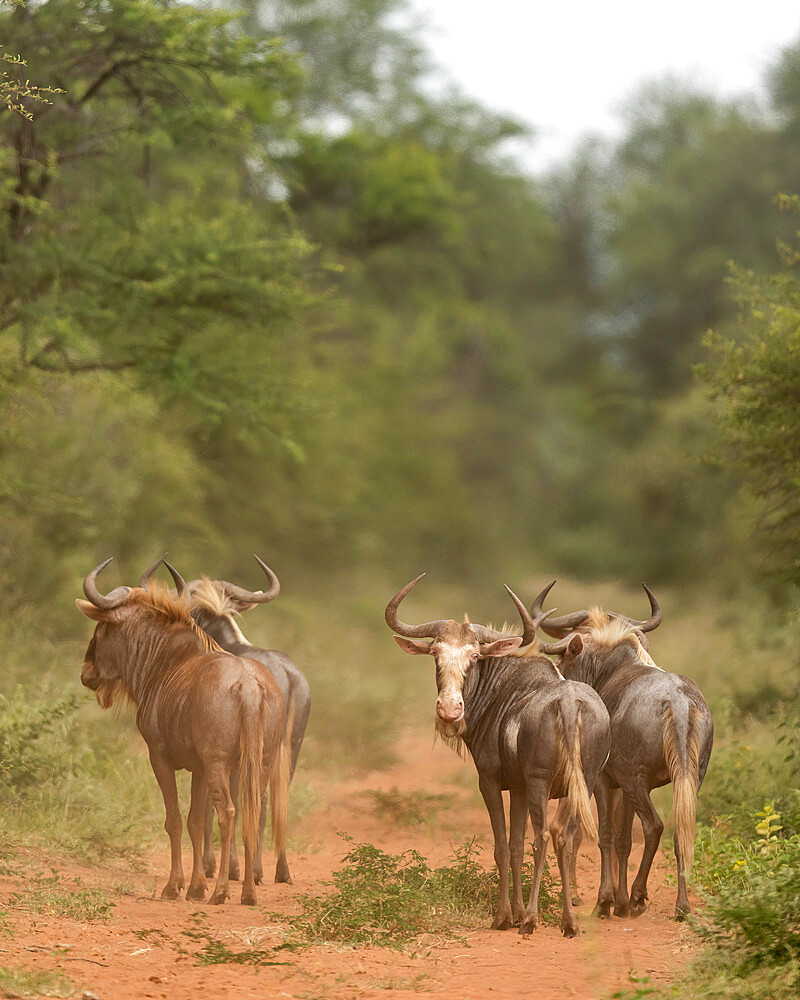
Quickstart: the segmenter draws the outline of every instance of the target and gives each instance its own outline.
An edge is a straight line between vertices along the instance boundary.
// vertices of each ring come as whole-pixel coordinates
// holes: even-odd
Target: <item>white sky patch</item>
[[[537,135],[516,152],[530,170],[543,170],[566,158],[581,137],[591,133],[613,138],[623,131],[620,109],[642,83],[671,76],[700,86],[720,96],[760,95],[764,72],[782,49],[800,37],[800,6],[796,0],[763,0],[749,5],[720,0],[674,0],[669,4],[649,4],[636,0],[613,0],[605,4],[581,0],[565,3],[495,0],[489,6],[468,0],[411,0],[412,7],[429,25],[422,34],[441,73],[430,82],[434,91],[453,80],[468,94],[494,110],[508,112],[536,129]]]

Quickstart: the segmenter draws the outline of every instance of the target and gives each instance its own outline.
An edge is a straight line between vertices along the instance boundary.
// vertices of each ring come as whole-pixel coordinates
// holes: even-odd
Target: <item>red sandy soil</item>
[[[233,948],[276,946],[287,932],[268,912],[297,913],[296,895],[318,889],[320,880],[328,878],[348,848],[340,832],[395,854],[414,846],[435,866],[447,862],[454,847],[479,834],[484,845],[482,859],[487,868],[492,865],[489,818],[476,796],[474,767],[440,745],[433,747],[428,731],[406,734],[398,743],[399,763],[389,769],[339,783],[317,784],[322,805],[300,823],[296,838],[306,849],[290,853],[294,885],[261,885],[258,908],[238,905],[239,884],[232,884],[233,897],[223,908],[195,902],[163,902],[157,897],[168,870],[167,844],[138,871],[120,866],[91,868],[70,862],[52,862],[64,877],[79,876],[87,887],[129,888],[117,896],[111,919],[83,922],[26,912],[9,903],[9,894],[24,886],[23,875],[0,876],[0,907],[14,935],[0,935],[0,965],[62,971],[74,982],[78,996],[86,990],[103,1000],[218,998],[407,998],[446,997],[458,1000],[515,998],[605,1000],[616,990],[631,987],[630,975],[647,976],[653,984],[668,982],[681,971],[694,949],[688,928],[671,920],[675,894],[663,856],[656,856],[649,888],[652,903],[640,918],[599,921],[590,916],[599,878],[597,845],[583,843],[578,864],[583,934],[566,941],[556,927],[543,927],[525,939],[514,930],[467,929],[458,938],[422,940],[406,953],[380,948],[346,949],[330,945],[276,953],[276,959],[290,964],[256,968],[229,964],[199,966],[194,955],[200,945],[182,932],[194,930],[201,910],[204,929]],[[453,801],[426,827],[401,828],[376,814],[368,789],[451,794]],[[22,853],[18,857],[20,872],[48,874],[52,860]],[[188,838],[185,834],[184,862],[189,873]],[[265,854],[265,871],[272,872],[272,858]]]

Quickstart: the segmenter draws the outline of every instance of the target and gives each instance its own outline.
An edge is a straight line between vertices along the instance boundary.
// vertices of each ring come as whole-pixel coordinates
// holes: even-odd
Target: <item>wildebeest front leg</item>
[[[549,792],[549,781],[541,779],[533,779],[528,782],[527,795],[534,836],[534,874],[528,904],[518,933],[524,935],[532,933],[538,925],[538,902],[546,850],[546,837],[545,833]]]
[[[165,806],[165,829],[170,839],[171,859],[171,866],[169,878],[161,893],[161,899],[178,899],[185,884],[181,854],[181,839],[182,825],[174,767],[156,751],[151,748],[149,754],[152,768],[160,786]]]
[[[494,839],[494,855],[499,875],[499,893],[497,910],[491,929],[504,930],[512,926],[512,913],[509,901],[509,871],[510,853],[506,838],[505,810],[499,783],[491,779],[479,777],[479,787],[489,813]]]
[[[234,825],[231,836],[231,849],[229,867],[229,879],[236,881],[240,880],[240,864],[236,847],[236,837],[235,832],[236,818],[238,814],[239,800],[239,773],[238,769],[234,769],[231,773],[230,782],[230,790],[235,812],[234,815]]]
[[[186,893],[186,899],[204,900],[207,886],[202,856],[206,806],[206,801],[208,797],[208,790],[203,772],[199,771],[192,772],[191,793],[191,803],[187,821],[187,825],[192,843],[193,855],[193,864],[189,887]]]
[[[208,901],[213,904],[222,904],[229,896],[229,878],[230,848],[234,827],[235,809],[230,793],[230,774],[220,766],[209,767],[207,777],[209,790],[217,812],[220,830],[221,846],[219,870],[214,892]]]
[[[509,842],[513,891],[511,908],[514,926],[521,924],[524,912],[524,906],[522,888],[522,867],[524,855],[524,845],[528,811],[527,798],[524,790],[510,789],[510,831]]]
[[[613,849],[613,816],[610,781],[604,771],[599,777],[595,789],[595,796],[598,812],[599,845],[601,858],[601,868],[600,885],[594,915],[604,919],[609,918],[614,900]]]
[[[558,861],[562,886],[562,896],[563,904],[561,926],[562,933],[567,937],[575,937],[579,932],[578,923],[573,907],[570,879],[572,868],[572,850],[580,825],[579,818],[570,815],[568,799],[562,797],[550,828],[550,831]]]

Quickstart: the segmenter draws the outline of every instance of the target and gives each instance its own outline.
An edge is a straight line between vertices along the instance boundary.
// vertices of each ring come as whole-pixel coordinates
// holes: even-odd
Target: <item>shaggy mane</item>
[[[642,643],[636,630],[630,623],[623,619],[610,617],[604,610],[597,606],[592,606],[589,610],[589,615],[581,630],[586,629],[588,634],[598,646],[609,648],[615,647],[624,641],[628,641],[635,645],[640,661],[656,667],[656,665]]]
[[[190,605],[190,610],[204,610],[216,615],[235,614],[238,610],[234,602],[226,593],[222,585],[204,575],[192,593]]]
[[[191,616],[189,605],[184,598],[173,594],[167,586],[159,581],[154,580],[140,599],[141,606],[155,615],[167,624],[181,624],[191,629],[195,636],[200,639],[205,652],[224,652],[221,646],[196,624]]]

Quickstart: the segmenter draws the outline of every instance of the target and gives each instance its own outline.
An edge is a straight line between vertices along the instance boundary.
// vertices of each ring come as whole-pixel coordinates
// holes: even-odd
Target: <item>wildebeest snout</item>
[[[439,718],[446,722],[456,722],[462,718],[464,710],[463,698],[460,696],[447,698],[439,697],[436,702],[436,713]]]

